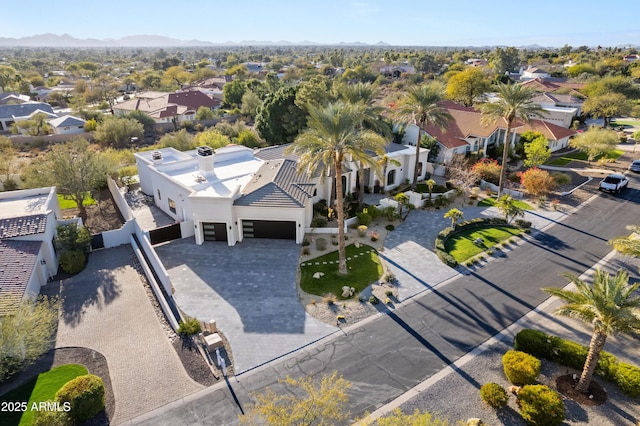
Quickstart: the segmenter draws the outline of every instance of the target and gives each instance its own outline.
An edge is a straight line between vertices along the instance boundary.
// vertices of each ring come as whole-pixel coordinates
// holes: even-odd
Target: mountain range
[[[28,37],[14,38],[0,37],[0,47],[48,47],[61,48],[84,47],[194,47],[201,46],[205,47],[224,46],[301,46],[324,45],[320,43],[305,40],[300,42],[280,41],[275,42],[269,41],[246,40],[238,42],[229,41],[217,43],[199,40],[182,40],[170,37],[151,35],[136,35],[128,36],[117,39],[80,39],[67,34],[60,35],[48,33]],[[334,45],[355,46],[388,46],[382,41],[374,45],[360,42],[341,42]]]

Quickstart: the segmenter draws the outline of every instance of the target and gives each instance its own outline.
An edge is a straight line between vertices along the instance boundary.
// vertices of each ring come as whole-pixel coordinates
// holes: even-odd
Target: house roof
[[[44,233],[46,230],[47,218],[47,214],[34,214],[30,215],[7,218],[0,218],[0,240],[11,238]]]
[[[235,201],[234,205],[244,206],[265,207],[304,207],[305,201],[313,196],[313,190],[315,186],[307,174],[297,174],[296,161],[284,159],[266,161],[255,174],[251,181],[243,188],[242,196]]]
[[[37,261],[37,258],[43,243],[38,241],[7,240],[9,241],[0,241],[0,317],[15,312],[22,299]]]
[[[555,78],[536,78],[534,79],[528,80],[521,83],[521,85],[533,88],[535,90],[541,92],[554,92],[561,89],[569,89],[572,91],[577,92],[585,86],[585,83],[570,82],[563,80]]]
[[[154,118],[159,118],[170,117],[183,114],[190,110],[196,111],[201,106],[212,108],[219,105],[219,101],[208,96],[200,91],[185,91],[174,93],[152,92],[139,93],[136,98],[129,100],[117,105],[114,109],[128,111],[139,110],[144,112]]]
[[[0,95],[0,104],[21,104],[29,101],[30,97],[26,95],[21,94],[17,92],[2,92]]]
[[[541,133],[550,141],[557,141],[567,137],[577,134],[576,130],[569,129],[541,120],[536,119],[532,119],[521,128],[518,133],[529,131],[536,131]]]
[[[52,106],[46,103],[36,102],[28,102],[30,103],[16,104],[0,105],[0,119],[10,119],[18,117],[25,117],[29,116],[39,110],[39,111],[53,115],[53,111]]]
[[[258,149],[254,151],[254,155],[258,158],[265,160],[288,159],[293,160],[297,160],[297,156],[293,154],[287,153],[284,151],[292,145],[290,144],[285,144],[283,145],[277,145]]]
[[[556,104],[560,103],[582,105],[583,101],[571,95],[565,94],[559,94],[544,92],[533,97],[531,101],[538,103],[542,102],[543,103],[552,102],[550,103]]]
[[[80,126],[84,126],[85,122],[83,119],[69,115],[65,115],[49,121],[49,124],[54,127],[59,127]]]

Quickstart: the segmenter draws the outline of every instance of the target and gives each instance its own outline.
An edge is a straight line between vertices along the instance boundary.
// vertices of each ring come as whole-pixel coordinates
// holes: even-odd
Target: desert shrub
[[[506,377],[512,384],[521,385],[534,384],[540,372],[541,364],[538,359],[524,352],[513,350],[508,350],[502,358],[503,367]]]
[[[317,238],[315,242],[316,248],[321,251],[325,250],[327,246],[327,242],[325,238],[319,237],[321,238]]]
[[[319,216],[317,216],[313,218],[311,223],[311,227],[316,228],[323,228],[327,226],[328,221],[325,217]]]
[[[87,375],[79,376],[63,385],[56,394],[56,400],[61,403],[69,402],[71,409],[68,414],[77,422],[82,422],[92,418],[105,408],[105,389],[104,384],[101,378],[95,375],[88,374]]]
[[[201,331],[201,325],[199,321],[195,318],[189,318],[185,320],[187,321],[180,320],[178,328],[178,333],[189,336],[197,334]]]
[[[533,222],[525,220],[521,219],[516,219],[515,224],[520,227],[525,228],[530,228]]]
[[[322,199],[313,205],[313,209],[314,213],[322,216],[327,217],[328,215],[328,210],[327,201],[323,199]]]
[[[379,303],[379,299],[374,295],[371,295],[368,300],[371,304],[375,305]]]
[[[367,211],[363,211],[356,214],[358,220],[358,224],[360,225],[369,226],[372,221],[372,217],[371,216]]]
[[[73,420],[66,411],[48,410],[43,410],[41,411],[36,411],[32,425],[35,426],[65,426],[73,424]]]
[[[503,387],[496,383],[486,383],[481,387],[480,392],[481,398],[489,405],[494,408],[500,408],[504,407],[507,403],[509,397],[507,391]]]
[[[444,195],[438,195],[435,199],[434,205],[437,207],[447,207],[452,202]]]
[[[557,186],[568,185],[572,183],[572,179],[570,175],[566,173],[558,172],[552,172],[551,175],[553,178]]]
[[[486,181],[498,185],[501,171],[501,167],[495,159],[485,158],[480,161],[476,163],[472,166],[472,170],[477,173]]]
[[[305,247],[310,245],[310,242],[305,238],[302,243],[302,246]]]
[[[532,196],[537,197],[547,194],[555,189],[557,185],[553,177],[545,170],[534,167],[524,172],[519,174],[521,184],[525,191]]]
[[[303,248],[303,252],[302,250],[303,255],[309,255],[310,253],[310,251],[308,247]]]
[[[10,178],[7,178],[2,184],[4,192],[5,191],[13,191],[17,189],[18,189],[18,184],[14,179]]]
[[[385,229],[389,231],[393,231],[395,228],[393,224],[389,224],[385,226]]]
[[[538,425],[553,426],[560,425],[564,422],[565,416],[565,408],[561,396],[555,391],[544,385],[526,385],[517,393],[517,404],[520,409],[523,420],[530,425]]]
[[[398,218],[399,216],[398,210],[394,207],[393,206],[389,206],[384,208],[383,208],[381,212],[381,216],[388,220],[393,220]]]
[[[80,251],[69,250],[62,253],[59,257],[59,263],[61,268],[66,272],[70,274],[75,274],[80,272],[84,267],[86,258],[84,252]]]
[[[627,395],[634,398],[640,396],[640,368],[628,364],[620,361],[617,365],[615,381],[621,390]]]

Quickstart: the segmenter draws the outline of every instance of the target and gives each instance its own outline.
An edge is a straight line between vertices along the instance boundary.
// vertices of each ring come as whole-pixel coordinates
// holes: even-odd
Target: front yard
[[[484,252],[489,252],[495,246],[520,235],[525,231],[519,228],[508,226],[493,226],[491,227],[479,227],[465,229],[455,234],[448,239],[445,244],[445,249],[458,263],[462,263]],[[482,241],[477,244],[475,241]]]

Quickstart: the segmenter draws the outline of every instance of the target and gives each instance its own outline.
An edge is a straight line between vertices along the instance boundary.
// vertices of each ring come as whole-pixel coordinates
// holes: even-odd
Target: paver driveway
[[[62,281],[61,290],[64,311],[58,326],[56,347],[80,346],[93,349],[105,355],[108,364],[115,398],[115,413],[112,423],[117,424],[204,388],[189,378],[168,339],[149,301],[141,280],[131,264],[134,255],[129,245],[115,248],[94,252],[86,268],[80,274]]]
[[[239,374],[318,340],[336,331],[336,328],[321,322],[308,315],[298,300],[296,286],[296,270],[299,259],[300,246],[287,240],[247,239],[230,248],[225,242],[206,242],[200,246],[195,244],[193,238],[186,238],[154,247],[168,272],[175,291],[174,297],[178,305],[186,314],[204,321],[215,320],[218,327],[229,340],[234,360],[235,373]]]

